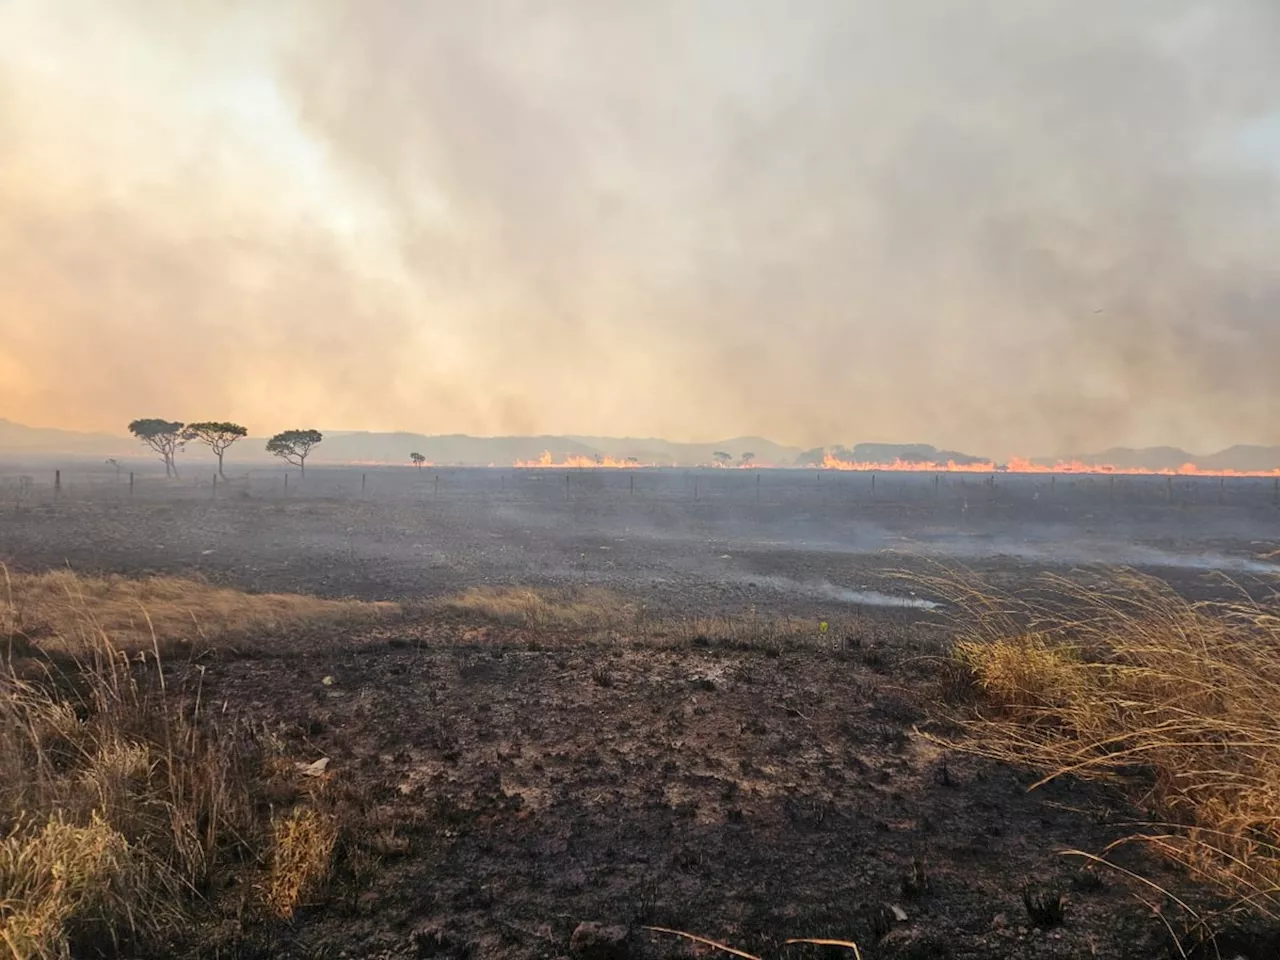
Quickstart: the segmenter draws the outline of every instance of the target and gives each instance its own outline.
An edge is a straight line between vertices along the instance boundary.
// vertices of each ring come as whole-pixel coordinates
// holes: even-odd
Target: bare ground
[[[234,953],[301,957],[562,956],[578,922],[597,921],[629,929],[632,956],[687,954],[684,946],[643,926],[674,927],[772,955],[789,936],[855,939],[870,957],[1158,957],[1172,947],[1166,924],[1138,899],[1152,893],[1115,872],[1091,870],[1064,849],[1098,850],[1124,834],[1124,814],[1105,791],[1066,781],[1029,793],[1027,773],[940,750],[914,728],[927,721],[936,675],[921,634],[937,633],[899,616],[882,615],[784,650],[698,637],[645,639],[539,631],[436,618],[308,645],[306,650],[220,659],[205,666],[208,694],[267,724],[303,762],[328,756],[328,787],[353,799],[376,860],[342,864],[331,898],[302,912],[289,927],[219,928]],[[1068,913],[1061,926],[1036,927],[1021,901],[1027,881],[1065,895]],[[1187,881],[1153,861],[1120,859],[1178,891]]]
[[[268,499],[233,488],[227,499],[74,500],[19,503],[0,520],[0,554],[21,568],[197,574],[245,589],[407,601],[407,612],[393,623],[296,631],[286,639],[241,642],[169,671],[172,689],[201,682],[206,699],[273,738],[298,762],[331,758],[320,787],[355,819],[328,895],[283,924],[241,923],[234,888],[217,897],[213,918],[174,952],[208,957],[562,957],[574,931],[585,920],[624,928],[630,957],[686,956],[698,949],[644,926],[676,927],[770,956],[819,950],[781,945],[789,937],[856,939],[868,957],[1167,957],[1185,920],[1162,895],[1114,871],[1090,871],[1063,850],[1100,851],[1137,816],[1101,789],[1064,780],[1029,793],[1030,773],[939,749],[925,734],[943,724],[945,622],[929,612],[860,607],[785,586],[821,584],[902,591],[887,572],[924,561],[912,547],[942,532],[954,542],[1010,537],[1036,550],[969,558],[996,578],[1014,584],[1045,564],[1044,549],[1098,541],[1178,552],[1195,562],[1164,571],[1190,591],[1205,589],[1216,556],[1249,559],[1273,549],[1279,529],[1267,506],[1138,507],[1118,518],[1092,501],[1059,506],[1048,520],[1076,531],[1049,535],[1030,498],[957,503],[777,500],[752,509],[730,501],[628,503],[620,496],[506,503],[492,496],[447,502]],[[683,620],[760,611],[832,622],[829,632],[757,642],[733,630],[519,626],[426,601],[485,583],[596,584],[616,590],[652,616]],[[1063,924],[1037,927],[1021,901],[1027,882],[1067,899]],[[1186,877],[1130,851],[1120,861],[1173,892],[1199,895]],[[1256,941],[1243,955],[1269,956]]]

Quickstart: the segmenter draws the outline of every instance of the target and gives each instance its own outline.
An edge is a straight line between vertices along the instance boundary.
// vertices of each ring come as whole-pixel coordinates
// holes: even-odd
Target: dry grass
[[[398,605],[391,603],[366,603],[288,594],[248,594],[197,580],[168,577],[134,579],[118,576],[88,576],[65,570],[23,575],[0,567],[0,637],[35,642],[49,650],[60,646],[70,652],[91,649],[105,633],[117,649],[148,649],[158,641],[163,650],[182,644],[197,645],[264,632],[274,632],[303,624],[361,622],[398,613]]]
[[[252,597],[180,580],[131,581],[55,575],[9,578],[9,629],[38,622],[41,627],[20,667],[0,668],[0,958],[62,958],[112,941],[125,948],[163,952],[171,940],[189,932],[191,918],[212,909],[217,877],[241,873],[240,889],[259,891],[260,911],[286,917],[325,882],[339,824],[305,799],[271,817],[262,799],[271,782],[300,776],[261,729],[204,708],[201,669],[187,668],[184,681],[163,663],[162,642],[197,636],[209,640],[256,625],[381,615],[382,611],[300,597]],[[156,627],[143,642],[139,624]],[[64,654],[55,661],[42,657],[47,650]],[[122,647],[108,625],[124,637]]]
[[[636,607],[610,591],[590,587],[556,590],[540,590],[524,587],[487,586],[471,588],[459,595],[443,602],[443,608],[450,613],[480,618],[504,625],[540,629],[591,630],[615,629],[635,623],[637,613]]]
[[[658,622],[649,629],[650,636],[660,637],[665,636],[674,638],[679,644],[697,646],[711,644],[749,650],[761,650],[780,652],[808,643],[834,643],[839,631],[831,631],[826,621],[762,614],[753,608],[742,614],[730,616],[701,616]]]
[[[1159,581],[1121,570],[1100,583],[1049,578],[1024,598],[994,596],[979,584],[938,581],[929,586],[947,592],[960,609],[961,637],[954,651],[980,695],[978,708],[965,720],[966,738],[958,745],[990,757],[1030,765],[1050,779],[1065,775],[1118,782],[1152,819],[1125,841],[1146,843],[1262,916],[1280,919],[1280,639],[1280,610],[1274,602],[1192,603]]]
[[[272,857],[266,888],[266,902],[275,915],[287,920],[305,899],[321,887],[328,876],[339,831],[335,818],[303,806],[274,821],[272,825]]]
[[[552,589],[521,587],[491,586],[473,588],[441,602],[441,608],[453,615],[535,630],[556,630],[589,634],[607,631],[618,636],[668,642],[680,646],[720,645],[751,649],[781,650],[804,642],[834,642],[839,633],[822,620],[768,615],[752,609],[743,614],[682,617],[656,616],[636,602],[605,589],[591,587]]]

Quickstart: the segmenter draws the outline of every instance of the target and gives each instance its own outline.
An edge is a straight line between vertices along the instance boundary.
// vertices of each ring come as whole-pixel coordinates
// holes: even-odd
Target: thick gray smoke
[[[864,439],[926,440],[1001,457],[1163,442],[1204,450],[1239,441],[1280,442],[1280,273],[1280,6],[1272,0],[973,0],[741,0],[523,3],[414,0],[148,3],[131,0],[5,0],[0,16],[0,408],[14,420],[117,430],[133,416],[235,417],[259,433],[294,423],[346,428],[665,435],[678,440],[755,433],[802,445]]]

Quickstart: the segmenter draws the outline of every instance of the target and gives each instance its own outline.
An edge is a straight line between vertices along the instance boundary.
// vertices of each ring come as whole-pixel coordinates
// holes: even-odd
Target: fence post
[[[433,495],[437,497],[439,492],[439,475],[435,475],[434,480],[434,488]]]
[[[873,499],[875,497],[876,489],[876,474],[872,471],[871,478],[871,495]]]
[[[129,479],[129,492],[131,499],[134,494],[134,490],[135,476],[133,472],[130,472]]]
[[[364,496],[366,488],[366,474],[362,473],[361,490],[362,497]]]
[[[288,489],[288,485],[289,475],[286,471],[284,475],[283,488],[285,495],[287,495]]]
[[[55,482],[54,487],[55,497],[61,493],[61,472],[60,469],[55,470]]]

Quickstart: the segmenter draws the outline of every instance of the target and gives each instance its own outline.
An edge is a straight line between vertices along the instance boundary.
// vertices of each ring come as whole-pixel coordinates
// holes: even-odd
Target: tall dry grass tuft
[[[277,810],[275,822],[261,800],[269,781],[297,774],[252,724],[206,709],[201,667],[166,671],[162,642],[177,638],[178,612],[200,611],[202,637],[215,642],[222,630],[239,631],[262,614],[253,597],[240,595],[245,609],[236,611],[228,592],[193,583],[189,601],[173,593],[176,581],[144,584],[60,575],[9,579],[7,626],[13,631],[39,622],[41,629],[10,634],[8,663],[0,669],[0,958],[62,958],[113,942],[122,948],[159,952],[207,908],[226,874],[241,874],[241,888],[263,891],[261,910],[287,916],[286,896],[272,886],[284,863],[296,876],[297,896],[312,895],[326,875],[333,842],[304,845],[310,859],[299,859],[296,832],[280,832],[277,823],[325,823],[304,800],[295,810]],[[272,610],[329,618],[333,609],[309,598],[272,598]],[[141,603],[125,622],[121,608],[159,590],[158,616]],[[136,628],[139,622],[155,628],[144,643]],[[123,649],[105,623],[122,630]],[[343,605],[343,618],[359,612]]]
[[[1191,602],[1160,581],[1129,571],[1117,571],[1101,579],[1046,578],[1021,597],[1001,596],[972,581],[942,578],[928,584],[959,608],[960,636],[953,653],[979,695],[977,707],[964,719],[965,735],[957,745],[992,758],[1030,765],[1051,779],[1065,775],[1120,783],[1138,807],[1151,811],[1151,820],[1127,841],[1145,843],[1267,918],[1280,919],[1280,625],[1280,606],[1271,601]]]
[[[266,901],[271,910],[282,919],[288,919],[301,904],[322,885],[329,873],[334,849],[338,839],[338,824],[332,816],[307,807],[295,809],[272,823],[272,856],[266,887]]]
[[[0,936],[14,958],[67,956],[79,944],[97,942],[158,942],[177,929],[191,902],[205,889],[211,869],[232,847],[253,846],[259,833],[249,787],[259,764],[257,743],[206,721],[193,703],[168,698],[160,682],[161,666],[154,657],[140,666],[112,647],[104,634],[97,649],[72,669],[32,678],[9,672],[0,679]]]

